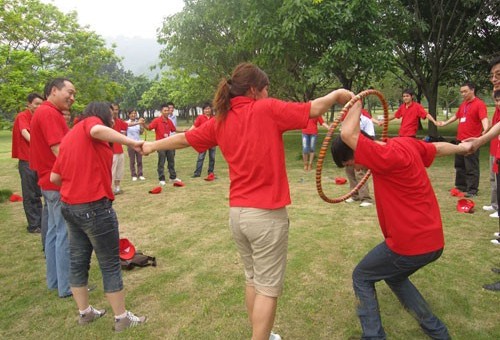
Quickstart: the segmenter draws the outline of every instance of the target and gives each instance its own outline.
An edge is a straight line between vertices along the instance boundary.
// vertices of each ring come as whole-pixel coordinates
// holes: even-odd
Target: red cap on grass
[[[347,181],[347,179],[342,177],[336,177],[335,180],[335,184],[340,185],[345,184]]]
[[[119,253],[120,259],[125,260],[129,260],[133,258],[135,254],[136,251],[134,246],[129,240],[125,238],[121,238],[119,241]]]
[[[173,184],[174,187],[183,187],[186,185],[181,181],[175,181]]]
[[[12,202],[19,202],[23,201],[23,199],[20,195],[14,194],[12,194],[9,199]]]
[[[158,186],[149,191],[149,193],[154,194],[158,194],[162,192],[162,187],[160,186]]]
[[[458,212],[465,213],[472,213],[474,208],[475,204],[472,200],[468,199],[459,199],[457,203],[457,207],[456,208]]]
[[[206,181],[211,181],[215,180],[215,176],[214,173],[210,173],[206,178],[203,179]]]

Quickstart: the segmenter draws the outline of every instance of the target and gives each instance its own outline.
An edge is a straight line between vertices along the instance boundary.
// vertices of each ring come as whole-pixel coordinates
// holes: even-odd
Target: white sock
[[[127,315],[127,311],[124,311],[126,312],[120,315],[115,315],[115,319],[119,320],[125,318]]]
[[[80,309],[79,311],[81,315],[84,315],[90,312],[91,312],[92,309],[93,308],[89,305],[86,309],[82,311]]]

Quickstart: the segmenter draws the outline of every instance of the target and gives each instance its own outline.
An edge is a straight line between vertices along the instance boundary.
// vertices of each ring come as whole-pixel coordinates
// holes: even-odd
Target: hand
[[[337,101],[338,103],[343,105],[350,101],[355,95],[354,93],[348,90],[344,89],[339,89],[334,92],[337,94]]]
[[[135,141],[135,142],[132,146],[135,151],[141,153],[142,153],[142,146],[145,142],[142,140],[138,141]]]
[[[144,155],[148,155],[154,151],[152,145],[154,143],[150,142],[144,142],[142,146],[141,154]]]
[[[383,126],[384,122],[384,120],[378,120],[377,123],[378,126]]]
[[[145,122],[144,118],[139,118],[139,121],[137,121],[141,124],[144,124]]]
[[[442,121],[437,121],[435,125],[439,127],[440,127],[444,126],[444,122]]]

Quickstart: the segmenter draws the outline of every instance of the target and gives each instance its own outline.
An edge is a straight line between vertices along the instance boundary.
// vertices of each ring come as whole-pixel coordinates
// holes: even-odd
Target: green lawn
[[[216,165],[217,181],[211,182],[191,178],[197,156],[193,149],[177,150],[176,170],[187,186],[180,188],[166,186],[160,195],[152,195],[147,192],[158,184],[156,177],[156,154],[144,159],[146,182],[132,182],[127,174],[122,185],[125,194],[117,196],[114,206],[118,215],[122,236],[130,239],[140,251],[157,257],[158,266],[123,272],[128,308],[140,315],[145,314],[150,318],[147,325],[116,335],[111,331],[112,313],[103,293],[100,273],[96,261],[92,263],[90,282],[98,287],[91,295],[91,304],[111,312],[102,319],[86,327],[76,325],[77,309],[73,299],[59,299],[56,293],[46,290],[44,260],[39,237],[25,232],[26,223],[21,203],[0,203],[0,338],[8,339],[250,339],[250,333],[243,301],[244,280],[242,266],[228,229],[228,172],[226,164],[218,150]],[[345,339],[362,334],[355,312],[355,300],[351,285],[351,271],[365,253],[382,240],[374,208],[361,208],[354,204],[327,204],[320,199],[316,191],[314,172],[304,174],[300,157],[300,133],[292,132],[285,135],[288,173],[293,204],[288,208],[291,222],[288,263],[284,294],[279,301],[275,330],[285,339]],[[500,332],[499,312],[500,294],[483,290],[482,284],[500,280],[500,275],[490,272],[490,267],[499,265],[500,247],[491,244],[492,233],[498,230],[498,223],[480,208],[489,202],[487,149],[483,148],[481,155],[481,185],[475,214],[460,214],[455,211],[456,199],[447,193],[454,183],[453,157],[437,159],[428,171],[441,207],[446,239],[446,248],[441,259],[416,273],[412,278],[435,312],[447,324],[453,339],[498,339]],[[389,339],[428,339],[383,282],[377,285],[383,321]],[[10,158],[10,133],[0,131],[0,189],[9,189],[19,193],[20,183],[16,167],[17,161]],[[346,191],[346,186],[334,186],[332,177],[345,176],[343,170],[334,168],[328,156],[323,175],[323,187],[328,196],[338,196]],[[454,136],[451,126],[443,135]],[[397,132],[397,123],[393,122],[390,132]]]

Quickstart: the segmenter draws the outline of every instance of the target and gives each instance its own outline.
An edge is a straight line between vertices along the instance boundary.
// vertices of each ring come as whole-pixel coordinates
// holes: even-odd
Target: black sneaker
[[[492,269],[491,267],[491,271],[494,273],[500,274],[500,268],[493,267]]]
[[[190,177],[193,178],[197,178],[202,176],[199,174],[194,174]]]
[[[37,227],[33,228],[27,228],[28,233],[39,233],[37,234],[41,233],[41,229],[40,227]]]
[[[489,284],[487,284],[483,285],[483,288],[487,290],[494,291],[500,291],[500,281],[495,283]]]
[[[474,193],[470,193],[468,192],[466,193],[465,193],[464,197],[467,198],[476,198],[477,196],[478,195]]]

